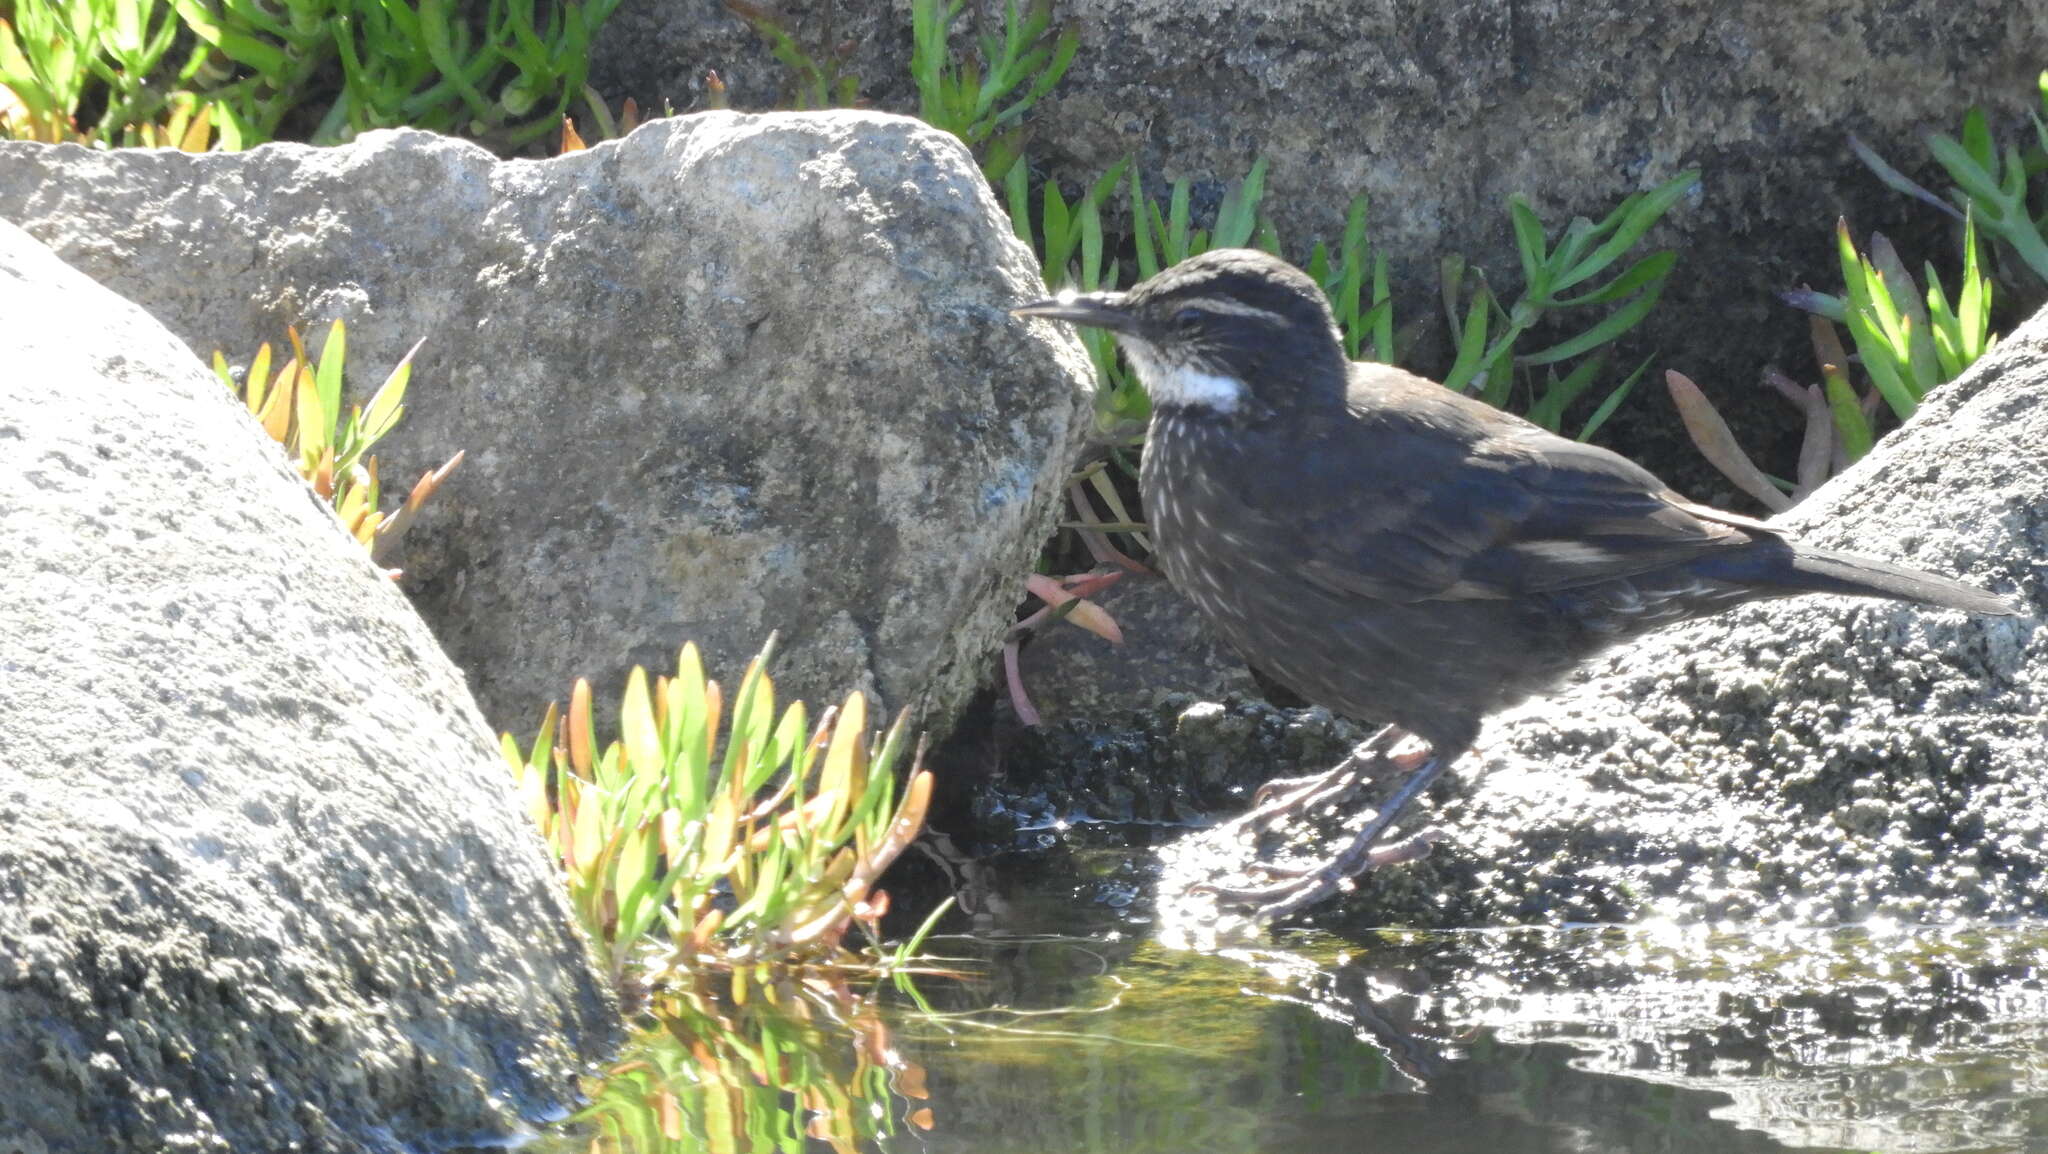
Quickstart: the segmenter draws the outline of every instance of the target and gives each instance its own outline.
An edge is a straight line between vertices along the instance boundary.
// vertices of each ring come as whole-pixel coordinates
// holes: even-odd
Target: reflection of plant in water
[[[652,1008],[662,1025],[646,1034],[593,1090],[591,1103],[571,1120],[591,1131],[586,1148],[594,1154],[610,1151],[797,1150],[809,1139],[849,1153],[905,1126],[929,1130],[933,1125],[923,1067],[901,1056],[873,998],[859,995],[840,982],[784,977],[743,1003],[729,1004],[690,987],[658,994]]]
[[[2048,996],[2039,973],[2048,938],[2040,927],[1870,925],[1841,929],[1651,925],[1306,935],[1225,956],[1184,953],[1110,933],[941,940],[935,952],[972,955],[969,980],[923,982],[932,1013],[908,1014],[893,996],[836,1009],[817,983],[758,988],[744,1006],[726,1010],[677,994],[674,1031],[641,1041],[583,1116],[585,1128],[532,1152],[941,1148],[999,1154],[1171,1154],[1374,1148],[1414,1151],[1598,1149],[1763,1154],[1790,1146],[1870,1150],[2029,1149],[2048,1121]]]
[[[945,940],[936,949],[975,956],[972,980],[934,984],[926,992],[937,1013],[898,1021],[901,1050],[932,1064],[947,1135],[955,1148],[1086,1154],[1177,1154],[1298,1148],[1276,1138],[1304,1106],[1355,1101],[1400,1082],[1381,1052],[1331,1040],[1327,1025],[1310,1014],[1247,1012],[1247,982],[1264,991],[1281,989],[1246,969],[1241,959],[1181,953],[1148,941],[1054,935]]]
[[[1084,1101],[1048,1096],[1046,1117],[1016,1118],[1006,1124],[1046,1149],[1125,1149],[1126,1117],[1152,1117],[1165,1101],[1187,1103],[1171,1133],[1149,1135],[1129,1150],[1204,1149],[1214,1137],[1198,1104],[1214,1087],[1189,1075],[1189,1063],[1225,1036],[1227,1050],[1266,1045],[1254,1022],[1228,1012],[1240,1003],[1240,970],[1228,963],[1205,967],[1215,985],[1164,1018],[1107,1027],[1132,988],[1091,941],[1052,938],[995,943],[952,938],[974,957],[951,960],[974,974],[950,971],[921,990],[902,969],[895,973],[896,997],[863,993],[820,972],[752,988],[744,1003],[695,986],[657,994],[650,1008],[662,1025],[642,1036],[590,1091],[591,1104],[571,1119],[560,1148],[593,1151],[799,1150],[810,1140],[840,1151],[889,1147],[888,1135],[932,1128],[941,1121],[928,1101],[925,1069],[915,1056],[947,1055],[948,1119],[984,1108],[1000,1118],[1033,1099],[1035,1088],[1070,1084],[1080,1068],[1097,1072],[1099,1091]],[[1290,1091],[1275,1085],[1275,1110]]]

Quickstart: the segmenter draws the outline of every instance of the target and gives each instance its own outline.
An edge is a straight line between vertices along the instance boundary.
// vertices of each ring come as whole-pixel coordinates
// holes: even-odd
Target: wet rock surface
[[[715,113],[652,124],[627,139],[548,161],[498,161],[475,145],[415,132],[372,133],[346,148],[274,145],[235,155],[0,144],[0,211],[78,267],[151,310],[196,351],[246,357],[294,323],[316,330],[344,318],[355,387],[368,391],[422,337],[404,422],[380,448],[387,484],[405,483],[462,448],[469,455],[405,542],[405,585],[497,727],[527,733],[576,676],[617,687],[633,664],[671,668],[682,641],[697,640],[714,675],[731,682],[773,629],[780,631],[779,688],[818,705],[859,687],[941,730],[987,673],[1077,451],[1091,375],[1071,335],[1009,318],[1007,307],[1043,294],[1035,267],[959,142],[914,121],[864,112],[755,116]]]
[[[422,622],[222,385],[163,327],[3,221],[0,228],[0,640],[0,1066],[0,1149],[38,1153],[177,1150],[387,1151],[505,1140],[574,1103],[580,1070],[617,1039],[618,1016],[469,692]]]

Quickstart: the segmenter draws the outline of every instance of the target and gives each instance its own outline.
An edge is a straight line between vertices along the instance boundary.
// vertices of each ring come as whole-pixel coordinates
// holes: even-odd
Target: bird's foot
[[[1353,886],[1352,878],[1370,869],[1426,857],[1432,846],[1443,834],[1432,827],[1386,847],[1377,844],[1413,799],[1424,791],[1444,769],[1449,759],[1433,756],[1425,761],[1352,837],[1340,851],[1323,862],[1304,868],[1256,867],[1287,879],[1270,886],[1236,888],[1204,883],[1191,889],[1215,896],[1221,905],[1242,910],[1255,922],[1270,922],[1329,898]]]
[[[1355,749],[1346,759],[1328,771],[1318,774],[1269,780],[1254,793],[1254,807],[1237,821],[1254,833],[1262,833],[1285,818],[1307,814],[1324,805],[1339,804],[1356,794],[1363,786],[1386,775],[1390,768],[1394,776],[1411,773],[1430,762],[1431,752],[1426,745],[1395,750],[1408,735],[1389,726]]]
[[[1195,887],[1201,892],[1215,895],[1218,904],[1241,911],[1254,922],[1271,922],[1354,889],[1358,875],[1376,868],[1426,859],[1432,846],[1443,839],[1444,831],[1433,827],[1389,845],[1367,847],[1354,855],[1349,850],[1318,865],[1304,867],[1258,866],[1259,872],[1276,874],[1287,879],[1274,885],[1238,887],[1204,885]]]
[[[1445,830],[1432,826],[1390,845],[1374,846],[1367,851],[1365,860],[1358,872],[1420,860],[1429,856],[1435,844],[1447,836]],[[1293,880],[1315,877],[1327,871],[1336,861],[1332,860],[1308,865],[1285,865],[1267,862],[1251,862],[1246,868],[1268,877]],[[1271,886],[1240,889],[1208,887],[1207,891],[1238,904],[1259,904],[1258,899],[1271,896],[1292,887]]]
[[[1255,869],[1287,879],[1273,885],[1237,887],[1204,884],[1194,887],[1196,892],[1214,895],[1218,904],[1241,912],[1254,922],[1272,922],[1356,888],[1358,875],[1372,869],[1425,859],[1434,845],[1443,839],[1444,831],[1433,827],[1389,845],[1360,847],[1355,841],[1331,860],[1307,867],[1257,865]]]
[[[1352,759],[1348,758],[1331,770],[1320,773],[1289,777],[1272,778],[1261,784],[1253,794],[1253,812],[1263,809],[1268,803],[1285,796],[1290,796],[1306,788],[1320,785],[1335,776],[1343,774],[1352,764]]]
[[[1368,781],[1353,757],[1324,773],[1289,779],[1274,779],[1265,783],[1254,797],[1254,808],[1237,820],[1253,833],[1261,833],[1290,815],[1307,813],[1322,805],[1341,802],[1356,793]]]

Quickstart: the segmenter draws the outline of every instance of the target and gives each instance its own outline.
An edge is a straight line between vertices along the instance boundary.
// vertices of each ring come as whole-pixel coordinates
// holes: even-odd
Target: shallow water
[[[783,1150],[1328,1152],[1336,1150],[1451,1151],[2048,1151],[2048,925],[1818,929],[1638,926],[1435,933],[1281,934],[1266,948],[1208,956],[1163,948],[1119,900],[1121,866],[1113,859],[1092,859],[1010,905],[1004,920],[1048,931],[947,937],[929,945],[966,977],[925,976],[916,983],[930,1014],[893,989],[878,991],[872,1012],[791,1024],[762,1007],[649,1035],[624,1061],[630,1094],[615,1080],[604,1117],[569,1123],[539,1141],[546,1149]]]

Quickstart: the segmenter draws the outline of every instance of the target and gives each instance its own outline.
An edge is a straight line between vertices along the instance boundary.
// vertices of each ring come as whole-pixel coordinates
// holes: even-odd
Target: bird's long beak
[[[1012,315],[1022,317],[1041,317],[1118,332],[1135,332],[1135,320],[1124,306],[1126,294],[1118,292],[1078,293],[1066,292],[1057,297],[1033,302],[1011,309]]]

